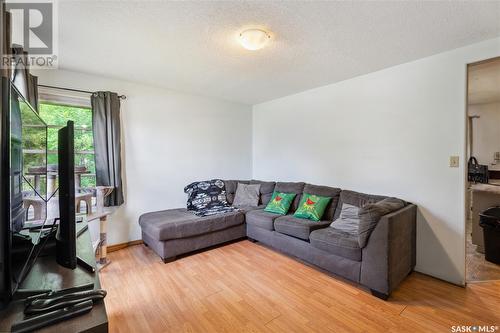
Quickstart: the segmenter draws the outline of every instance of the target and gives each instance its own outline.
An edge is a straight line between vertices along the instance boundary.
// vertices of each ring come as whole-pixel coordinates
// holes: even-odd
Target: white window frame
[[[59,89],[44,87],[39,87],[39,99],[38,103],[44,103],[60,105],[72,107],[85,108],[91,109],[90,93],[75,92]],[[91,151],[75,151],[75,154],[87,154],[95,156],[95,150]],[[81,176],[90,177],[96,177],[95,173],[90,174],[84,174]],[[51,125],[47,125],[48,128],[61,127],[59,126]],[[58,153],[51,151],[47,151],[47,153]],[[79,128],[79,130],[84,130],[86,129]]]

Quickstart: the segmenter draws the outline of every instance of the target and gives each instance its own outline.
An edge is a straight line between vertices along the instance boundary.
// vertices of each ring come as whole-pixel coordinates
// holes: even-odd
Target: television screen
[[[10,260],[11,290],[13,294],[29,270],[34,258],[34,247],[38,242],[42,229],[30,230],[30,227],[43,225],[47,218],[47,127],[33,107],[22,97],[12,85],[10,97],[10,225],[11,256]]]

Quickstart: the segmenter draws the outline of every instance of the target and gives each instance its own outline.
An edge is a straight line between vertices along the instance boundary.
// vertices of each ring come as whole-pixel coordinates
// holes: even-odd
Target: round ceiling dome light
[[[263,48],[267,44],[271,37],[270,34],[263,30],[259,29],[248,29],[241,32],[239,36],[239,40],[241,44],[245,49],[250,50],[258,50]]]

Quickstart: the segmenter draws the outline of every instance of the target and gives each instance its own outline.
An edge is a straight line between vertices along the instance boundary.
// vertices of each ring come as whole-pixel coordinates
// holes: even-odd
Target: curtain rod
[[[59,87],[55,86],[46,85],[38,84],[39,87],[51,88],[56,89],[70,91],[83,93],[92,94],[97,93],[95,92],[87,91],[83,90],[68,88]],[[126,99],[126,96],[124,95],[118,95],[118,98],[122,99]]]

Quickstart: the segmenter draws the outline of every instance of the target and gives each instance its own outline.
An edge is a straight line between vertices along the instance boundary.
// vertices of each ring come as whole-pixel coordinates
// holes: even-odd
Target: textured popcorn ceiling
[[[343,80],[469,44],[500,36],[500,2],[454,2],[245,2],[62,1],[59,6],[59,37],[60,68],[150,84],[176,90],[220,98],[250,104],[254,104]],[[250,27],[266,28],[272,32],[273,38],[266,48],[258,51],[246,51],[236,41],[239,30]]]

